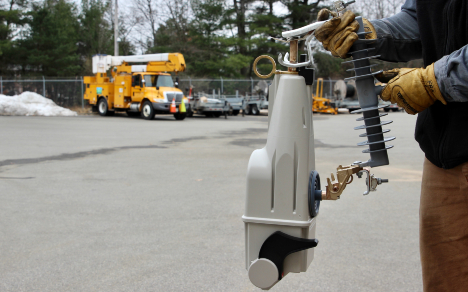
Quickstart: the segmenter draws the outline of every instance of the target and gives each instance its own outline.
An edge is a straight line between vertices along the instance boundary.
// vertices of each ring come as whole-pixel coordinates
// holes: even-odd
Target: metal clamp
[[[343,166],[339,165],[337,169],[337,175],[336,180],[333,172],[331,175],[331,179],[327,177],[327,183],[328,183],[325,194],[322,194],[322,200],[335,200],[339,199],[342,193],[348,184],[352,183],[353,179],[353,174],[359,173],[363,169],[361,166],[357,165]]]
[[[289,53],[286,53],[283,60],[283,58],[281,52],[278,57],[278,62],[282,65],[289,68],[293,68],[306,67],[313,66],[315,65],[313,57],[312,43],[311,42],[314,36],[314,34],[312,33],[306,37],[305,40],[305,46],[307,50],[308,60],[307,62],[297,63],[291,63],[289,60]]]
[[[378,185],[380,185],[383,183],[388,183],[388,179],[386,179],[376,178],[373,174],[371,175],[369,170],[365,169],[364,169],[357,173],[357,175],[360,179],[361,178],[363,173],[367,173],[366,182],[367,190],[362,194],[364,195],[368,195],[372,190],[372,192],[376,191]]]
[[[334,5],[336,12],[340,15],[346,8],[348,6],[351,4],[357,2],[354,0],[353,0],[346,2],[346,3],[342,1],[336,1],[335,0]]]

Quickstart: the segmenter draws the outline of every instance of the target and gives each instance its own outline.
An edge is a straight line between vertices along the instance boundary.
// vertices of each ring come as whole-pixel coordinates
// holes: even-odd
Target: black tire
[[[219,118],[220,117],[222,113],[220,112],[217,112],[213,113],[213,116],[217,118]]]
[[[393,108],[392,111],[394,112],[398,112],[400,110],[397,108]]]
[[[251,108],[251,114],[254,115],[259,115],[260,113],[260,112],[257,106],[256,105],[252,105]]]
[[[140,113],[138,112],[128,111],[126,112],[129,117],[136,117],[140,116]]]
[[[321,198],[322,194],[320,181],[320,177],[317,171],[313,170],[310,174],[309,181],[309,187],[308,191],[309,199],[309,214],[311,218],[313,218],[317,216],[319,212]]]
[[[213,113],[209,112],[205,113],[205,115],[208,119],[208,117],[213,117]]]
[[[146,119],[147,120],[153,120],[155,116],[155,111],[151,102],[147,100],[143,104],[141,114],[142,118]]]
[[[385,108],[383,109],[385,112],[389,112],[390,110],[390,108]]]
[[[240,110],[233,110],[232,115],[237,116],[239,114]]]
[[[243,111],[244,111],[246,115],[250,115],[251,113],[251,109],[250,105],[247,105]]]
[[[187,114],[185,113],[176,113],[175,115],[174,113],[174,118],[177,120],[184,120],[186,118]]]
[[[186,116],[188,117],[192,117],[193,115],[193,111],[189,108],[187,111]]]
[[[97,104],[97,107],[99,115],[104,116],[109,116],[109,113],[107,99],[103,98],[100,98]]]

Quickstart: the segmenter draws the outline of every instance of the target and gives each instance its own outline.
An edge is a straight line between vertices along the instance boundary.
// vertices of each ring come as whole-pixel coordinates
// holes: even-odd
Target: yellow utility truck
[[[312,109],[314,113],[328,113],[337,115],[338,113],[338,108],[336,107],[336,103],[332,102],[328,99],[323,97],[323,90],[324,82],[323,78],[319,78],[315,81],[317,82],[316,93],[317,94],[312,96],[313,100],[313,107]]]
[[[178,83],[174,84],[172,77],[169,72],[183,72],[186,67],[183,55],[179,53],[166,53],[162,54],[155,54],[128,56],[95,55],[92,60],[94,76],[83,77],[86,88],[84,97],[102,117],[112,115],[117,111],[126,112],[130,117],[139,115],[148,120],[152,120],[156,114],[173,114],[176,120],[183,120],[186,116],[186,108],[188,101],[178,87]],[[108,77],[107,72],[111,67],[112,78]]]

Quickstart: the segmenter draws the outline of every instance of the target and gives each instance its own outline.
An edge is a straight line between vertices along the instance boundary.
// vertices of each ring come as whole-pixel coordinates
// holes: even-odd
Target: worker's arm
[[[380,95],[382,99],[397,104],[405,109],[408,113],[413,114],[419,113],[438,101],[446,105],[449,102],[468,102],[468,45],[465,46],[449,55],[445,56],[436,62],[425,68],[398,68],[376,75],[377,79],[387,84]]]
[[[373,20],[371,21],[376,31],[377,35],[376,54],[381,55],[380,59],[385,61],[398,62],[405,62],[422,57],[422,47],[417,19],[416,8],[416,0],[406,0],[399,13],[390,17],[378,20]]]
[[[437,100],[443,103],[450,102],[468,102],[468,45],[442,58],[429,67],[418,69],[393,69],[398,76],[392,80],[382,94],[382,99],[391,101],[405,108],[408,113],[419,113]],[[382,55],[381,60],[394,61],[407,61],[421,57],[422,51],[417,21],[416,0],[407,0],[403,6],[401,12],[389,18],[371,21],[377,33],[378,38],[377,49],[377,54]],[[422,82],[425,89],[414,86]],[[436,86],[426,86],[432,82]]]
[[[443,57],[434,64],[434,70],[438,85],[442,94],[447,102],[468,102],[468,45],[465,46],[449,55]]]

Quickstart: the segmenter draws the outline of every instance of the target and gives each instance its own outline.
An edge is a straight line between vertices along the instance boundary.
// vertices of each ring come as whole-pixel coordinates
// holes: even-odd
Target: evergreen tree
[[[18,42],[18,48],[24,61],[22,64],[23,70],[46,76],[74,76],[80,74],[80,60],[78,52],[79,32],[79,25],[76,5],[65,0],[47,0],[41,4],[33,4],[32,9],[29,13],[30,18],[28,22],[30,29],[24,40]]]
[[[82,6],[81,13],[79,17],[80,26],[79,27],[80,34],[79,35],[79,42],[78,51],[82,57],[83,63],[83,67],[82,72],[85,74],[92,74],[92,65],[91,61],[94,54],[113,54],[113,32],[111,26],[111,24],[106,21],[104,16],[109,7],[108,2],[104,2],[103,0],[82,0]]]
[[[0,7],[0,75],[10,74],[12,64],[11,60],[15,59],[14,38],[18,36],[18,31],[26,22],[25,16],[23,12],[27,5],[28,4],[26,0],[11,0]]]

